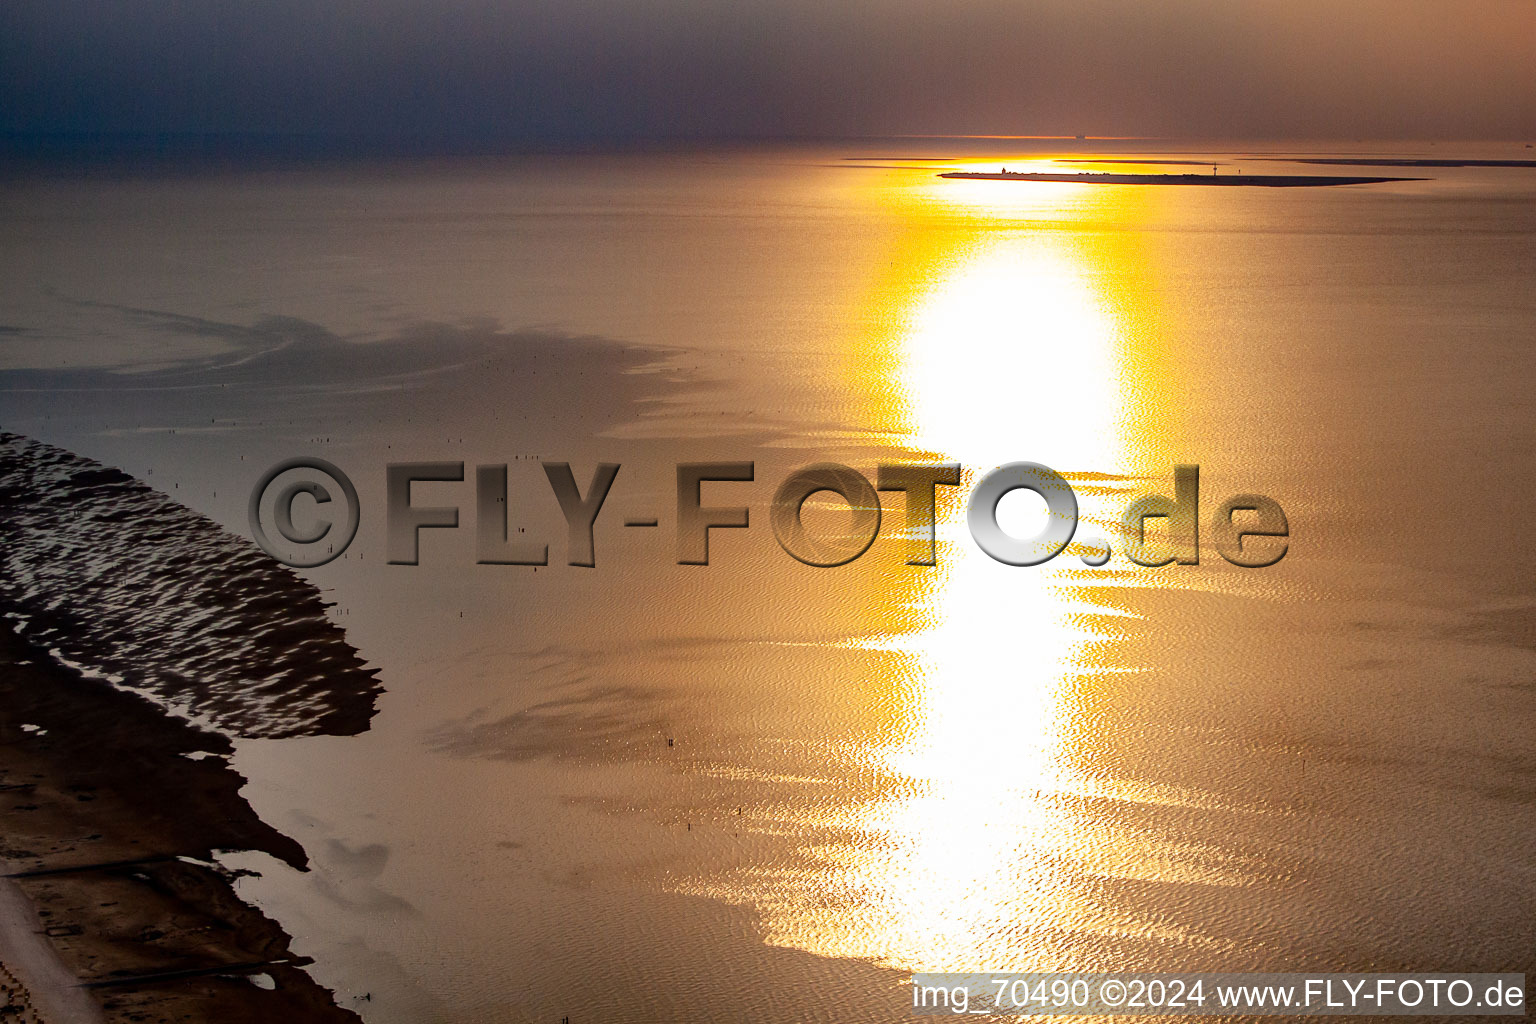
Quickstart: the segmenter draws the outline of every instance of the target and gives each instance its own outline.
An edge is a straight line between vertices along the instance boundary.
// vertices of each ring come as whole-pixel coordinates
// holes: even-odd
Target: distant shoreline
[[[1242,175],[1153,174],[1026,172],[945,172],[938,177],[953,179],[1083,183],[1093,184],[1216,186],[1277,187],[1320,187],[1429,180],[1424,178],[1406,177],[1312,175]]]
[[[1536,159],[1474,159],[1434,158],[1288,158],[1262,157],[1258,159],[1274,162],[1291,162],[1313,165],[1434,168],[1536,168]]]

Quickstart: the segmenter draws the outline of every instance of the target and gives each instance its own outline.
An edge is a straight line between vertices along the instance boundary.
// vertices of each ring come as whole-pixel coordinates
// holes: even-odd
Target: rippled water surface
[[[316,454],[346,469],[362,495],[362,530],[344,558],[305,573],[383,690],[365,733],[276,739],[305,729],[246,727],[236,760],[254,808],[311,854],[311,873],[234,857],[263,873],[243,890],[283,922],[324,983],[371,1021],[591,1020],[886,1021],[900,1016],[913,969],[1536,970],[1536,819],[1533,378],[1536,361],[1536,170],[1436,167],[1429,180],[1327,189],[1167,188],[937,179],[945,167],[1045,167],[1049,155],[949,149],[913,145],[287,168],[25,174],[7,185],[0,225],[0,426],[116,467],[239,535],[256,478],[280,458]],[[881,539],[851,566],[821,570],[796,563],[775,545],[767,511],[777,483],[800,464],[958,461],[966,486],[939,489],[938,566],[909,566],[900,494],[887,493]],[[420,566],[384,564],[384,465],[409,459],[509,465],[509,524],[551,547],[548,567],[475,565],[473,482],[418,484],[416,503],[458,505],[461,529],[423,532]],[[1072,480],[1085,514],[1073,548],[1044,567],[1015,569],[987,558],[965,532],[964,496],[980,473],[1012,459],[1044,462]],[[1091,568],[1080,558],[1138,494],[1169,493],[1176,462],[1200,464],[1201,564]],[[751,527],[711,532],[709,567],[676,565],[674,466],[681,461],[755,461],[753,482],[705,484],[705,505],[749,505]],[[1288,555],[1269,569],[1233,569],[1212,548],[1208,520],[1224,498],[1251,491],[1277,499],[1292,526]],[[569,461],[584,488],[597,461],[622,464],[596,529],[596,568],[575,568],[540,460]],[[131,650],[155,616],[123,614],[121,587],[72,588],[65,575],[47,582],[59,605],[109,624]],[[1042,511],[1015,494],[999,510],[1016,533],[1038,528]],[[1298,170],[1222,151],[1223,173]],[[806,522],[835,532],[848,512],[815,504]]]

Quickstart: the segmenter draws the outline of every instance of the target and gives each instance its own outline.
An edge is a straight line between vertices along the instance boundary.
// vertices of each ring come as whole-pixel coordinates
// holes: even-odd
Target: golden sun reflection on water
[[[1112,450],[1116,416],[1114,328],[1068,253],[1047,237],[1022,233],[980,240],[913,310],[903,342],[901,376],[913,426],[910,443],[915,448],[955,454],[971,466],[992,466],[1025,457],[1067,470],[1106,465],[1119,454]],[[1021,455],[1021,444],[1034,454]]]
[[[1156,850],[1133,843],[1086,809],[1092,796],[1163,802],[1168,794],[1127,792],[1092,769],[1092,724],[1078,720],[1095,680],[1135,668],[1106,662],[1104,633],[1087,624],[1125,613],[1107,596],[1130,575],[1114,566],[1089,571],[1075,556],[1077,545],[1045,566],[1017,569],[993,561],[973,543],[955,516],[941,531],[940,566],[883,581],[893,590],[871,605],[869,633],[848,643],[896,653],[905,665],[903,725],[864,751],[857,770],[897,781],[872,798],[842,806],[816,825],[839,837],[812,852],[823,868],[818,891],[763,908],[771,940],[824,955],[868,958],[909,970],[1049,970],[1083,963],[1082,939],[1121,928],[1082,896],[1082,877],[1136,877],[1159,869]],[[1138,446],[1145,394],[1135,379],[1148,302],[1125,285],[1142,273],[1109,236],[1084,225],[1134,215],[1127,191],[966,181],[941,183],[916,192],[911,255],[893,268],[880,336],[861,353],[872,394],[891,404],[873,414],[902,445],[967,467],[966,494],[980,474],[1007,460],[1041,461],[1068,476],[1113,481],[1146,461]],[[1104,539],[1105,513],[1123,503],[1110,488],[1079,488],[1079,541]],[[1038,531],[1044,516],[1002,508],[1003,526],[1019,536]],[[885,610],[925,604],[926,615],[901,618]],[[907,633],[882,624],[899,621],[924,623]]]

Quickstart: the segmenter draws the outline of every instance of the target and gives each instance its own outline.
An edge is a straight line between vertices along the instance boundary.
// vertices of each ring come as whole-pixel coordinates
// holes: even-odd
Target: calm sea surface
[[[56,171],[12,175],[0,190],[0,425],[120,467],[244,536],[249,489],[280,458],[317,454],[348,471],[362,496],[362,531],[343,559],[306,572],[386,689],[370,731],[357,737],[242,741],[236,761],[254,808],[309,851],[308,874],[244,853],[226,860],[262,872],[241,890],[285,925],[321,980],[370,1021],[887,1021],[902,1017],[912,970],[1536,970],[1536,459],[1536,168],[1323,169],[1432,179],[1329,189],[1176,188],[940,180],[944,168],[1062,169],[1049,155],[955,140],[830,148],[327,165],[263,170]],[[1198,566],[1084,565],[1077,545],[1044,567],[1013,568],[988,559],[965,532],[964,497],[980,473],[1014,459],[1046,463],[1073,481],[1086,514],[1078,540],[1110,539],[1119,510],[1140,493],[1171,493],[1174,464],[1199,463],[1203,523],[1227,496],[1255,491],[1280,501],[1292,527],[1289,554],[1272,569],[1236,570],[1207,548]],[[776,485],[798,465],[918,460],[961,462],[968,486],[940,490],[938,566],[907,566],[900,495],[889,493],[880,539],[851,566],[811,569],[778,549],[767,514]],[[467,481],[417,485],[415,503],[459,506],[461,529],[423,531],[420,566],[385,565],[384,465],[409,459],[466,462]],[[709,567],[676,565],[675,463],[754,460],[754,482],[705,484],[704,504],[751,507],[750,529],[712,531]],[[547,568],[475,565],[474,465],[508,463],[510,528],[551,546]],[[566,566],[566,530],[537,459],[569,461],[584,489],[597,462],[622,464],[596,528],[596,568]],[[1232,174],[1318,172],[1229,147],[1185,152]],[[1376,155],[1530,157],[1528,149],[1442,146]],[[999,511],[1018,534],[1038,529],[1043,512],[1016,494]],[[806,522],[835,532],[849,513],[815,505]]]

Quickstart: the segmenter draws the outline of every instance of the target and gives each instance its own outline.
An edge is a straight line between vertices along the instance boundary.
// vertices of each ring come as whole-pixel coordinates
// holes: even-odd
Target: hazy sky
[[[0,14],[0,130],[321,132],[530,140],[581,137],[864,135],[915,133],[1109,134],[1226,137],[1411,137],[1528,139],[1536,136],[1536,0],[407,0],[4,0]]]

